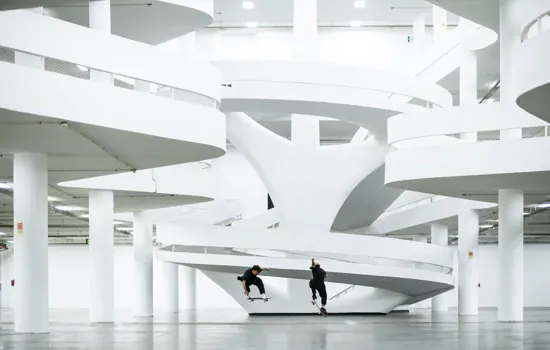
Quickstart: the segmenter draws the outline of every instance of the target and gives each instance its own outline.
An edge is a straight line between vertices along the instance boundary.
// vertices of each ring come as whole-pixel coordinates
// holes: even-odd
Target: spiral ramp
[[[454,287],[452,253],[444,247],[386,237],[331,233],[331,228],[340,209],[350,194],[363,179],[372,176],[371,184],[376,185],[383,180],[384,158],[388,150],[385,139],[387,119],[393,115],[424,111],[427,105],[452,106],[452,96],[435,84],[370,69],[338,66],[322,63],[247,61],[224,61],[215,63],[221,70],[225,86],[222,91],[222,110],[227,113],[227,137],[249,160],[265,184],[277,208],[255,218],[235,222],[229,227],[208,227],[186,223],[157,223],[157,242],[163,246],[156,254],[162,260],[199,269],[234,298],[250,314],[308,314],[316,311],[307,301],[311,298],[308,284],[311,274],[308,269],[312,255],[320,260],[329,275],[328,291],[331,313],[387,313],[401,305],[407,305],[447,291]],[[301,147],[268,131],[246,114],[255,112],[299,114],[306,116],[334,118],[366,128],[374,134],[374,140],[337,146]],[[248,303],[235,277],[254,264],[270,267],[271,271],[262,273],[268,292],[274,298],[268,303]],[[378,192],[377,197],[389,196],[371,217],[370,224],[403,192],[391,190],[387,193]],[[407,103],[411,99],[422,102]]]
[[[212,20],[213,2],[206,0],[184,0],[132,1],[132,6],[126,6],[127,0],[111,1],[112,33],[88,28],[88,2],[62,0],[24,1],[2,1],[0,12],[0,49],[2,56],[0,63],[0,149],[3,156],[0,162],[0,178],[11,178],[12,170],[11,154],[22,152],[48,154],[48,181],[52,185],[67,181],[204,160],[219,157],[225,153],[225,115],[219,111],[221,76],[219,69],[209,63],[190,60],[186,54],[159,48],[153,45],[207,26]],[[97,73],[111,73],[111,83],[105,83],[93,77]],[[190,192],[185,202],[204,201],[202,194]],[[43,5],[42,13],[25,9]]]
[[[388,143],[398,149],[389,153],[386,159],[386,184],[391,187],[461,198],[496,202],[498,189],[515,188],[529,194],[527,204],[537,203],[544,199],[540,193],[546,193],[550,187],[548,179],[550,164],[545,158],[536,156],[550,149],[550,140],[547,136],[548,118],[546,107],[549,94],[545,91],[548,78],[546,64],[549,38],[540,21],[550,10],[548,1],[525,1],[521,2],[522,8],[522,43],[513,53],[517,103],[506,101],[490,104],[463,106],[431,110],[419,113],[405,113],[391,118],[388,122]],[[498,1],[486,1],[481,9],[478,2],[467,1],[463,2],[442,1],[437,4],[456,14],[476,21],[491,30],[498,31]],[[472,142],[461,140],[456,137],[462,133],[474,133],[496,132],[514,129],[522,129],[523,138]],[[454,138],[455,142],[422,147],[405,147],[406,143],[412,140],[421,140],[435,136]],[[539,131],[536,137],[530,135],[533,130]],[[536,30],[530,28],[537,26]]]

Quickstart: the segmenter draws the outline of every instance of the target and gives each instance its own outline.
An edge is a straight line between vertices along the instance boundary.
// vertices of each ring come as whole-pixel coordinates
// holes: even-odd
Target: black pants
[[[323,306],[326,305],[327,301],[327,295],[326,288],[324,283],[315,283],[313,279],[308,282],[314,296],[316,293],[318,291],[321,298],[321,302]]]
[[[250,294],[250,286],[253,285],[257,286],[259,290],[260,294],[265,294],[265,290],[263,282],[259,277],[256,277],[246,281],[246,289]]]

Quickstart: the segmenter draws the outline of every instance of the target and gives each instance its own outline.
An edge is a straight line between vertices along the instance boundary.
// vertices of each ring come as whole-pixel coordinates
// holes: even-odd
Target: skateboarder
[[[314,258],[312,258],[312,264],[310,268],[312,271],[313,278],[310,281],[309,285],[312,291],[312,297],[314,301],[317,299],[316,292],[318,291],[321,298],[321,311],[325,316],[327,313],[325,307],[327,303],[327,294],[325,284],[325,280],[327,276],[326,272],[320,267],[320,264],[315,262]]]
[[[243,283],[242,284],[244,290],[244,294],[248,297],[250,292],[250,285],[254,285],[258,287],[261,297],[265,300],[267,299],[263,282],[257,275],[263,271],[270,271],[266,268],[262,268],[256,264],[251,268],[246,270],[242,276],[236,278]]]

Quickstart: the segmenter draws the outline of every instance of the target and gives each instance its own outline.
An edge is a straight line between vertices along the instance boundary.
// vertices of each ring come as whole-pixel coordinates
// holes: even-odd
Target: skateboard
[[[261,300],[265,302],[268,302],[271,297],[268,297],[265,299],[261,297],[248,297],[248,300],[251,302],[253,302],[257,300]]]
[[[327,318],[327,314],[323,312],[315,300],[311,300],[312,304],[316,306],[319,311],[319,314],[324,317]]]

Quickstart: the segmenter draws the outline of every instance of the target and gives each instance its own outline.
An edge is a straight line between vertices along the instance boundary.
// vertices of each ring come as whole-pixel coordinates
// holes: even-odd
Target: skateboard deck
[[[269,301],[271,298],[272,297],[267,297],[266,299],[259,297],[250,297],[247,299],[251,302],[253,302],[257,300],[261,300],[265,302]]]
[[[312,302],[312,304],[316,306],[319,311],[319,314],[324,317],[327,318],[327,315],[321,311],[321,309],[315,300],[310,301]]]

